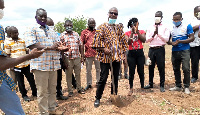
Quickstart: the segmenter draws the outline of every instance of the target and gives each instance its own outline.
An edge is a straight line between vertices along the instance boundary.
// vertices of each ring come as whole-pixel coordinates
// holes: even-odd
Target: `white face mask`
[[[0,19],[2,19],[4,15],[4,12],[1,8],[0,10]]]
[[[155,23],[160,23],[161,21],[161,17],[155,17]]]

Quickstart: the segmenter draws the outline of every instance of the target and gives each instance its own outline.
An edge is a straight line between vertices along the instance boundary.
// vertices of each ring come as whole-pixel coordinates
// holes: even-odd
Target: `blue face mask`
[[[109,18],[109,24],[115,24],[115,23],[117,19],[113,19]]]
[[[181,23],[181,21],[175,22],[174,20],[173,23],[176,27],[180,25]]]

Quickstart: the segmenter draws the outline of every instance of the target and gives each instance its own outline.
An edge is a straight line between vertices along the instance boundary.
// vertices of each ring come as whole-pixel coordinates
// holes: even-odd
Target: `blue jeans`
[[[184,86],[185,88],[189,88],[190,84],[190,50],[185,50],[181,51],[172,51],[172,62],[175,78],[176,82],[175,82],[177,87],[181,87],[180,88],[182,87],[181,77],[181,73],[180,69],[181,63],[182,65],[182,69],[184,74],[184,78],[183,80]]]
[[[25,114],[22,108],[19,97],[17,96],[16,92],[11,90],[6,81],[3,81],[1,86],[0,87],[0,108],[5,114],[10,115],[25,115]]]

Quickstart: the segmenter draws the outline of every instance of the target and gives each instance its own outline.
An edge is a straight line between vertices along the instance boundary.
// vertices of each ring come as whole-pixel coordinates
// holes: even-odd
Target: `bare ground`
[[[168,88],[174,87],[175,81],[171,61],[171,46],[166,46],[166,75],[165,74],[166,79],[165,86],[166,92],[162,93],[160,91],[159,82],[160,78],[159,77],[159,73],[156,66],[155,70],[154,83],[154,88],[149,90],[145,90],[140,88],[139,78],[137,72],[136,73],[134,81],[134,92],[132,96],[127,96],[129,89],[129,81],[126,79],[119,79],[119,94],[121,97],[122,102],[123,100],[124,106],[122,107],[118,107],[114,106],[111,102],[110,95],[110,86],[111,80],[109,76],[101,101],[101,106],[95,109],[93,104],[94,104],[96,89],[95,85],[83,95],[78,94],[76,90],[74,90],[74,96],[65,101],[58,101],[59,106],[57,109],[65,111],[64,115],[69,115],[73,114],[78,115],[102,115],[100,114],[107,115],[109,114],[114,115],[146,115],[153,114],[151,115],[174,114],[200,114],[200,84],[199,86],[200,80],[193,84],[191,84],[190,88],[191,94],[189,95],[184,94],[184,92],[170,92]],[[21,95],[19,92],[17,93],[21,100],[22,105],[24,110],[27,115],[38,115],[37,101],[25,102],[21,99]],[[86,70],[84,66],[81,72],[81,76],[82,86],[85,87],[86,85]],[[66,84],[65,75],[63,71],[63,79],[62,83],[64,95],[67,95],[67,88]],[[149,67],[145,66],[145,85],[149,84],[148,83],[148,68]],[[94,65],[92,70],[93,80],[93,85],[96,82],[95,77],[95,70]],[[29,91],[28,92],[29,97],[31,93],[30,87],[26,80],[26,87]],[[147,55],[148,50],[148,46],[146,43],[145,48],[145,54]]]

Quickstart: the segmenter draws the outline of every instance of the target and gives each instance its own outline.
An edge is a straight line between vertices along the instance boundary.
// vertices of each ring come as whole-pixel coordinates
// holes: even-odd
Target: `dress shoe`
[[[154,87],[151,85],[147,85],[143,88],[145,89],[149,89]]]
[[[67,100],[69,98],[66,96],[61,95],[57,97],[56,96],[57,100]]]
[[[23,100],[28,102],[32,100],[27,96],[25,96],[24,95]]]
[[[77,92],[80,94],[84,94],[86,93],[82,90],[84,89],[82,89]]]
[[[87,90],[93,87],[91,85],[87,85],[85,88],[85,90]]]
[[[63,115],[64,112],[59,110],[55,110],[53,111],[49,111],[49,115]]]
[[[73,96],[73,92],[69,92],[68,97],[72,97]]]
[[[164,87],[160,87],[160,92],[165,92],[165,91]]]
[[[191,81],[191,83],[194,83],[198,80],[196,78],[192,78]]]
[[[94,107],[96,107],[96,108],[100,106],[100,100],[98,99],[96,99],[94,103]]]
[[[176,86],[174,87],[169,89],[169,91],[181,91],[183,89],[181,88]]]

